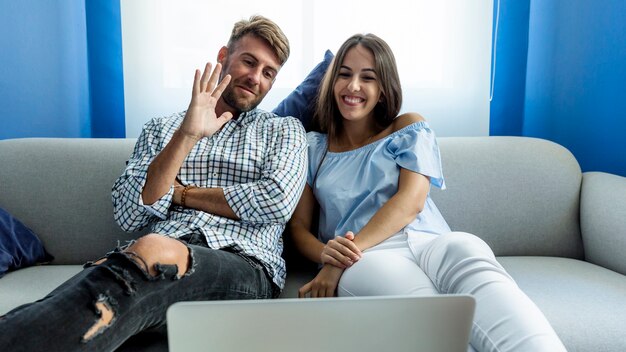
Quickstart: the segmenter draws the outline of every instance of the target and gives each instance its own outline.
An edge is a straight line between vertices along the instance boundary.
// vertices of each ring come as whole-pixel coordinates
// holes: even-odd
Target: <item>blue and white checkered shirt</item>
[[[181,166],[178,177],[183,185],[222,188],[227,202],[241,220],[235,220],[193,209],[172,205],[173,187],[160,200],[149,206],[143,204],[141,195],[150,163],[167,144],[184,119],[185,111],[169,117],[153,119],[145,125],[124,171],[113,186],[112,195],[115,219],[124,231],[137,231],[151,224],[153,232],[177,238],[190,234],[203,234],[210,248],[218,249],[227,247],[257,259],[264,265],[276,284],[283,288],[286,274],[285,263],[281,256],[283,248],[282,232],[294,210],[305,184],[307,157],[307,143],[304,129],[297,119],[289,117],[283,118],[271,113],[256,109],[241,115],[225,124],[221,130],[208,138],[204,138],[196,144]]]

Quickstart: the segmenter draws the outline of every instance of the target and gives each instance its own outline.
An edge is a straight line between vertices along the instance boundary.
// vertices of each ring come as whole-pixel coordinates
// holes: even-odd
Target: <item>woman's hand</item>
[[[348,231],[344,237],[340,236],[336,236],[333,240],[328,241],[324,247],[320,257],[321,264],[328,264],[344,269],[352,265],[361,258],[362,253],[353,241],[355,236],[353,232]]]
[[[336,295],[335,292],[344,269],[329,265],[324,265],[320,271],[314,279],[300,288],[298,292],[299,298],[306,298],[308,294],[311,298],[326,297],[332,297]]]
[[[216,116],[215,108],[223,92],[228,85],[231,79],[231,75],[226,75],[219,84],[217,84],[221,72],[222,66],[218,63],[211,73],[212,63],[207,63],[204,71],[200,77],[200,70],[196,70],[194,80],[191,101],[185,117],[179,131],[185,136],[198,140],[202,138],[211,136],[233,117],[232,113],[228,112],[224,112],[220,117]]]

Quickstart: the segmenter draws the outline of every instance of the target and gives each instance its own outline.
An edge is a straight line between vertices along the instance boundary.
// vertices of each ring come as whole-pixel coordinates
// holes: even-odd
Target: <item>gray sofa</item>
[[[476,234],[490,244],[501,262],[547,316],[569,351],[626,351],[626,178],[604,173],[583,173],[573,155],[559,145],[543,140],[519,137],[450,137],[439,139],[448,190],[432,190],[432,197],[453,229]],[[122,233],[113,220],[110,190],[115,179],[121,174],[134,143],[131,139],[16,139],[0,141],[0,206],[21,220],[35,232],[55,259],[52,264],[30,267],[11,272],[0,280],[0,315],[23,303],[38,299],[79,270],[83,262],[96,258],[123,241],[142,235]],[[282,297],[296,297],[298,287],[314,275],[310,265],[302,262],[288,245],[285,255],[288,260],[288,279]],[[121,349],[162,349],[164,340],[136,338]]]

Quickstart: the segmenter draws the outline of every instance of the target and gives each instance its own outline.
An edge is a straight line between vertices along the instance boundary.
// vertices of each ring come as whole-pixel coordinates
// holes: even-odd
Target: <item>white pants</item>
[[[538,307],[522,292],[514,281],[497,261],[490,247],[478,237],[468,233],[452,232],[440,236],[422,233],[411,234],[399,233],[376,246],[365,251],[361,259],[345,271],[339,283],[338,296],[402,295],[471,294],[476,300],[476,308],[470,340],[471,347],[478,351],[512,351],[545,352],[566,351],[562,343]]]

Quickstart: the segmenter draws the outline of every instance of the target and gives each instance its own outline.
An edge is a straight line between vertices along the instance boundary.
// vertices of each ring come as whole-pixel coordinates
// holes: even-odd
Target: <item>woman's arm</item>
[[[398,191],[374,215],[355,237],[354,242],[361,251],[377,245],[399,231],[414,220],[419,213],[423,210],[429,190],[430,184],[429,178],[421,174],[401,168],[398,185]]]
[[[355,237],[354,242],[360,250],[364,250],[380,243],[399,231],[414,220],[419,213],[423,210],[430,188],[430,180],[427,176],[401,168],[398,183],[398,190],[374,215]],[[419,114],[410,112],[401,115],[396,118],[390,126],[393,132],[397,131],[411,124],[426,120]]]
[[[360,258],[362,251],[378,244],[399,231],[414,220],[424,207],[430,187],[430,180],[427,176],[405,169],[401,167],[398,182],[398,190],[374,215],[355,237],[350,231],[343,236],[338,236],[324,245],[311,232],[311,226],[314,212],[317,211],[317,203],[310,186],[306,185],[304,191],[293,215],[288,225],[296,248],[308,259],[317,263],[331,264],[340,268],[345,268],[350,266]]]
[[[399,179],[399,185],[397,193],[385,204],[379,209],[366,225],[352,241],[345,239],[351,246],[356,245],[361,251],[369,248],[387,239],[412,221],[423,209],[429,188],[429,180],[426,176],[401,168]],[[334,296],[337,286],[346,266],[331,265],[328,261],[313,280],[309,282],[299,289],[299,297],[327,297]],[[305,231],[299,231],[310,224],[311,218],[301,219],[296,220],[300,224],[291,227],[296,245],[304,255],[313,260],[329,251],[330,244],[334,241],[334,246],[338,247],[344,245],[338,241],[342,236],[332,240],[325,246],[314,237],[309,231],[307,237]],[[349,260],[348,256],[333,254],[334,258],[341,262]],[[346,246],[345,252],[352,252]],[[337,254],[345,250],[339,249]]]
[[[307,183],[293,215],[288,225],[293,241],[297,249],[308,259],[319,264],[329,264],[341,268],[346,268],[361,257],[361,252],[352,241],[354,234],[350,233],[344,238],[339,236],[325,244],[320,241],[311,231],[312,223],[315,214],[318,210],[318,204],[309,185]]]
[[[294,244],[300,253],[313,262],[324,264],[317,276],[311,281],[306,284],[299,289],[299,297],[303,298],[308,296],[313,298],[320,297],[331,297],[335,295],[336,288],[344,269],[348,266],[335,259],[330,255],[323,256],[325,252],[334,251],[329,249],[329,245],[325,245],[311,232],[312,222],[315,214],[318,210],[318,205],[312,191],[311,187],[307,184],[291,219],[288,223],[288,228],[293,240]],[[343,249],[346,254],[341,256],[345,258],[356,258],[357,254],[351,250],[357,251],[360,257],[360,252],[350,239],[342,239],[347,242]]]
[[[317,210],[317,203],[310,186],[306,184],[300,199],[292,216],[287,226],[294,244],[298,251],[308,259],[316,263],[321,263],[320,254],[324,246],[311,231],[311,227],[314,215]]]

